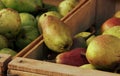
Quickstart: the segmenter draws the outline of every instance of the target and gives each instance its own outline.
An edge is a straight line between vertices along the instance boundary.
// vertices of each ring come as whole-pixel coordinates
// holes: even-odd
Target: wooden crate
[[[10,55],[6,54],[0,54],[0,76],[5,74],[7,69],[7,65],[9,62],[10,60],[11,62],[12,57]]]
[[[43,50],[48,50],[45,45],[43,40],[42,39],[42,34],[41,37],[37,38],[40,39],[37,41],[36,39],[36,43],[31,49],[31,46],[25,47],[28,49],[26,53],[25,51],[26,54],[18,54],[8,65],[8,74],[10,75],[27,76],[31,74],[33,76],[39,76],[37,75],[46,76],[97,76],[120,76],[120,74],[117,74],[103,71],[93,70],[81,69],[77,67],[70,66],[61,64],[57,64],[53,62],[55,61],[45,61],[41,60],[44,58],[41,55],[40,51]],[[74,35],[79,32],[87,30],[90,26],[95,25],[96,28],[100,28],[100,26],[104,21],[112,16],[113,16],[116,11],[120,10],[120,0],[82,0],[84,1],[77,6],[65,17],[61,19],[62,21],[66,23],[69,28],[71,29],[72,35]],[[61,0],[58,0],[58,4],[59,3]],[[46,0],[46,2],[48,1],[49,3],[49,0]],[[54,3],[55,2],[51,3],[54,4]]]

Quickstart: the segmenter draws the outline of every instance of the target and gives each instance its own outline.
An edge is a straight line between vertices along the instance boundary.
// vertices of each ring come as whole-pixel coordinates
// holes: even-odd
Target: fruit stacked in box
[[[58,16],[56,17],[61,18],[65,16],[77,5],[78,1],[72,0],[65,0],[61,2],[58,6],[51,5],[43,3],[43,0],[0,0],[0,53],[5,53],[9,54],[13,56],[17,53],[24,48],[34,40],[40,35],[41,35],[42,30],[41,27],[38,26],[39,17],[44,13],[49,14],[54,16]]]
[[[71,33],[70,28],[69,30],[67,26],[66,28],[66,24],[60,20],[57,16],[52,16],[47,14],[43,14],[39,19],[38,26],[41,27],[42,31],[43,38],[45,45],[48,49],[47,51],[45,50],[40,50],[43,51],[39,53],[49,53],[42,59],[44,60],[67,65],[76,66],[80,68],[93,69],[116,73],[120,73],[120,34],[120,13],[118,10],[112,17],[107,20],[101,25],[99,29],[94,26],[94,25],[92,26],[87,30],[83,32],[76,33],[76,35],[72,36]]]

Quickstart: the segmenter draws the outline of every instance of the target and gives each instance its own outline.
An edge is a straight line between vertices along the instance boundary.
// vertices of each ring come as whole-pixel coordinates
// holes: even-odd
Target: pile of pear
[[[84,68],[89,69],[99,70],[111,72],[119,72],[120,58],[120,22],[114,21],[107,22],[109,21],[107,19],[101,26],[101,31],[95,29],[95,28],[91,30],[90,32],[91,28],[83,32],[78,33],[74,36],[72,36],[69,27],[66,27],[66,24],[60,20],[60,18],[56,16],[50,15],[46,13],[45,13],[41,15],[38,20],[38,25],[40,29],[41,27],[44,42],[47,47],[48,48],[56,54],[53,58],[54,59],[56,63],[61,64],[76,66],[80,68]],[[115,18],[120,19],[120,17],[116,16],[116,14],[111,18]],[[108,29],[103,31],[103,27]],[[109,28],[103,26],[110,26]],[[114,24],[111,28],[112,23]],[[117,25],[115,24],[113,23],[117,23]],[[98,31],[100,32],[98,35]]]
[[[37,25],[39,24],[38,21],[40,16],[45,13],[51,15],[58,17],[60,19],[65,16],[77,5],[78,1],[76,0],[65,0],[61,1],[61,3],[57,6],[56,6],[49,4],[45,4],[43,0],[10,0],[0,0],[0,53],[6,53],[11,55],[14,56],[20,51],[23,49],[33,41],[39,36],[43,33],[41,26]],[[68,49],[71,44],[70,42],[70,45],[66,38],[66,42],[68,42],[66,45],[66,47],[62,46],[60,46],[61,51],[65,50],[62,48],[64,48]],[[62,27],[61,27],[62,29],[64,28]],[[67,35],[68,37],[70,36],[68,35]],[[59,27],[58,29],[60,29]],[[66,33],[68,33],[67,31]],[[63,38],[65,38],[64,36]],[[44,18],[43,19],[44,21]],[[56,48],[55,49],[56,51]]]

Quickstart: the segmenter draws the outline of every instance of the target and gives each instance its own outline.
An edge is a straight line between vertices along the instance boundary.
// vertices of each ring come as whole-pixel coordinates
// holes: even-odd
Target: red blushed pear
[[[120,18],[114,17],[112,17],[110,18],[104,22],[102,26],[101,27],[101,32],[103,32],[108,29],[114,26],[120,26]]]
[[[69,65],[76,66],[80,66],[84,64],[87,64],[88,62],[85,55],[86,51],[86,49],[84,48],[76,48],[74,49],[73,49],[69,51],[61,53],[56,56],[56,63],[64,64]]]

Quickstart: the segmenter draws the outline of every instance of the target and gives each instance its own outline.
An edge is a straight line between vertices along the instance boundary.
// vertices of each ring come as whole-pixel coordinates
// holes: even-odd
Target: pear
[[[20,17],[18,12],[14,10],[9,8],[5,8],[5,9],[0,10],[0,34],[1,34],[7,37],[7,38],[11,38],[16,37],[16,36],[19,32],[21,27],[21,22]]]
[[[36,27],[30,26],[23,26],[21,29],[21,30],[16,39],[16,40],[15,44],[18,50],[22,50],[24,48],[34,40],[40,35],[38,29]]]
[[[64,0],[61,2],[60,3],[58,6],[58,9],[60,13],[62,16],[66,16],[78,3],[78,1],[76,0]]]
[[[112,35],[99,35],[93,39],[90,43],[87,48],[86,55],[87,59],[89,62],[90,63],[100,69],[107,70],[113,70],[115,66],[119,63],[120,59],[120,40],[119,38]]]
[[[1,35],[0,36],[0,49],[5,48],[9,47],[8,46],[8,40],[5,36]]]
[[[43,6],[42,0],[1,0],[7,8],[11,8],[19,12],[34,12],[39,10],[43,7],[42,4]]]
[[[23,26],[33,26],[37,27],[37,20],[36,19],[32,14],[28,13],[24,12],[26,13],[18,13],[20,14],[21,24]]]
[[[89,45],[89,44],[93,39],[94,37],[95,39],[95,35],[90,32],[89,32],[83,31],[85,32],[81,32],[75,35],[76,38],[81,37],[82,37],[86,40],[86,44]]]
[[[77,37],[74,37],[73,39],[73,43],[71,47],[71,49],[78,48],[87,48],[87,45],[85,39],[81,36]]]
[[[109,28],[109,29],[104,31],[103,34],[103,35],[106,34],[112,35],[117,37],[120,38],[120,26],[116,26]]]
[[[70,30],[68,29],[65,23],[64,23],[58,18],[54,16],[50,16],[46,14],[44,14],[44,20],[40,18],[39,17],[39,21],[38,25],[41,26],[43,34],[42,32],[43,36],[43,38],[45,43],[48,48],[56,52],[61,52],[68,51],[72,45],[73,42]]]
[[[39,19],[39,18],[44,21],[44,15],[47,15],[48,17],[48,15],[57,17],[57,18],[61,19],[63,17],[60,15],[61,14],[55,11],[49,11],[47,12],[46,12],[39,16],[38,21]],[[40,32],[42,32],[41,29],[42,31],[40,23],[38,26]]]
[[[9,55],[14,56],[18,53],[17,52],[9,48],[4,48],[0,50],[0,54],[11,54]]]
[[[76,66],[80,66],[86,64],[88,64],[88,62],[85,56],[86,49],[84,48],[74,48],[74,49],[61,53],[56,56],[56,63],[69,65]]]
[[[5,6],[2,2],[1,0],[0,1],[0,10],[4,8],[5,8]]]
[[[89,69],[95,69],[93,70],[97,69],[94,65],[90,64],[84,64],[82,65],[78,68]]]

